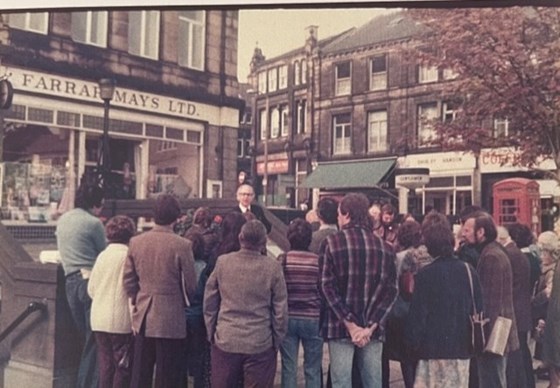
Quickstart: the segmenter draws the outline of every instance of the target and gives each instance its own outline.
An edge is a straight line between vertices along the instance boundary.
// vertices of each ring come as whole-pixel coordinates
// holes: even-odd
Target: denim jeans
[[[506,356],[501,356],[489,353],[483,353],[477,357],[477,364],[479,379],[479,388],[506,388],[506,366],[507,360]]]
[[[79,366],[76,386],[79,388],[98,388],[98,381],[97,350],[94,336],[91,329],[90,320],[91,305],[92,301],[87,292],[88,281],[83,279],[80,273],[69,275],[66,279],[66,294],[69,307],[79,333],[84,337],[84,345]]]
[[[321,388],[321,371],[323,352],[323,340],[319,334],[319,320],[290,318],[288,325],[288,332],[280,348],[282,360],[281,386],[284,388],[297,388],[297,365],[299,345],[300,340],[303,346],[304,360],[305,388]]]
[[[381,365],[382,342],[373,340],[363,348],[356,347],[348,337],[347,339],[329,340],[328,344],[330,360],[332,384],[333,388],[352,388],[352,361],[355,356],[356,360],[364,388],[378,388],[382,386]]]

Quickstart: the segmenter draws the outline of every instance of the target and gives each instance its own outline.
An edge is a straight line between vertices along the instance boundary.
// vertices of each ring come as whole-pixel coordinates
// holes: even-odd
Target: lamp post
[[[100,96],[104,103],[103,135],[101,141],[101,151],[98,158],[97,169],[97,180],[101,179],[103,189],[106,197],[109,190],[108,179],[110,174],[111,168],[109,145],[109,118],[110,102],[112,99],[114,94],[116,83],[114,79],[110,78],[103,78],[98,81]]]

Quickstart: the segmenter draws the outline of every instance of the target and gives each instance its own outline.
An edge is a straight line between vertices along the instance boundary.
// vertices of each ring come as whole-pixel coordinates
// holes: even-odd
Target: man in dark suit
[[[252,202],[255,194],[252,186],[247,184],[243,184],[238,187],[237,192],[237,198],[239,205],[232,210],[243,213],[250,212],[254,215],[256,219],[262,222],[266,229],[267,233],[271,233],[272,226],[269,221],[265,217],[263,209],[258,205]]]
[[[497,229],[491,216],[484,212],[476,212],[468,216],[462,228],[462,236],[467,243],[473,245],[480,252],[477,269],[482,290],[485,316],[490,320],[487,325],[488,333],[490,333],[499,315],[512,320],[512,324],[507,343],[504,356],[486,352],[477,356],[477,362],[480,388],[495,387],[506,387],[506,366],[507,354],[519,349],[519,342],[513,304],[513,279],[511,263],[505,249],[496,241],[497,235]]]

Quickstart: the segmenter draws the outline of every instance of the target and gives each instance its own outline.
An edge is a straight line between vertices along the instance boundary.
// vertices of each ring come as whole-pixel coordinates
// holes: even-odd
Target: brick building
[[[48,220],[74,190],[81,176],[95,169],[98,159],[99,142],[103,129],[103,103],[99,94],[98,79],[111,78],[116,81],[116,89],[110,106],[109,127],[112,193],[116,198],[142,198],[170,190],[187,197],[228,197],[234,195],[237,177],[235,168],[229,168],[237,163],[237,142],[240,110],[244,103],[239,97],[237,77],[237,44],[238,14],[234,10],[152,9],[66,12],[6,13],[0,14],[0,76],[6,75],[14,88],[13,105],[3,112],[4,120],[2,216],[16,220],[28,220],[28,207]]]

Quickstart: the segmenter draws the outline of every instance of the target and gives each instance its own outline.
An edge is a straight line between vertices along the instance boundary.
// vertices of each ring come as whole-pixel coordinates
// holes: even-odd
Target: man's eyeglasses
[[[252,196],[255,194],[251,193],[239,193],[239,195],[244,196]]]

